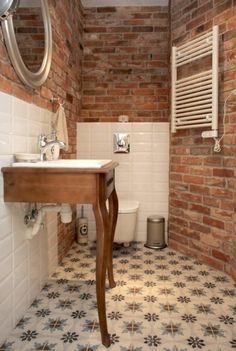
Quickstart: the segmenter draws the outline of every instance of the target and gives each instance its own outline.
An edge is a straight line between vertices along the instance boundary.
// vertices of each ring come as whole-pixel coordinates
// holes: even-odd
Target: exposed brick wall
[[[19,80],[15,72],[10,63],[6,49],[2,39],[2,32],[0,28],[0,90],[18,97],[26,101],[31,102],[39,106],[52,110],[53,108],[50,99],[52,95],[61,97],[65,103],[65,108],[67,120],[70,147],[68,152],[63,154],[63,157],[72,158],[76,157],[76,126],[77,116],[79,115],[80,107],[82,57],[83,43],[82,8],[79,0],[64,1],[62,0],[48,0],[49,4],[52,24],[53,44],[53,51],[52,64],[49,76],[45,84],[40,88],[33,91],[22,84]],[[70,225],[59,225],[59,259],[61,259],[70,246],[74,239],[75,229],[75,221]]]
[[[201,130],[179,131],[171,137],[170,191],[170,242],[171,246],[212,266],[226,271],[236,278],[236,229],[235,225],[236,197],[236,184],[235,180],[236,172],[236,107],[228,106],[227,111],[225,129],[226,134],[223,141],[223,151],[218,154],[213,152],[213,141],[201,139]],[[220,73],[219,77],[220,89],[219,99],[220,103],[220,129],[222,134],[223,104],[224,100],[232,90],[236,88],[236,46],[236,2],[227,0],[217,1],[208,0],[204,1],[196,0],[171,0],[171,40],[172,44],[178,45],[211,28],[216,24],[220,26]],[[191,72],[191,65],[187,70]],[[192,68],[192,73],[196,70]]]
[[[84,26],[84,40],[85,44],[83,70],[83,102],[80,121],[117,121],[118,116],[124,114],[129,116],[131,121],[167,121],[169,104],[168,100],[169,92],[169,55],[168,48],[169,32],[168,7],[110,7],[85,9]]]
[[[29,69],[34,72],[38,71],[43,61],[44,53],[44,44],[45,40],[44,31],[44,27],[41,8],[39,7],[19,7],[14,14],[14,27],[16,36],[17,44],[24,62]]]

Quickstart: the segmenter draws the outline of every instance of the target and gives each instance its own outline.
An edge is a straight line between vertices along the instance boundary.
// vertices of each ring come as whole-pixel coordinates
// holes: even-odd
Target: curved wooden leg
[[[97,297],[98,313],[100,329],[101,336],[103,345],[106,347],[110,347],[110,339],[107,328],[106,312],[105,297],[105,281],[106,277],[107,257],[107,253],[108,249],[107,244],[107,238],[109,231],[109,222],[108,213],[104,202],[96,203],[93,207],[95,217],[96,221],[97,235],[96,261],[96,291]]]
[[[115,188],[114,188],[108,200],[109,202],[109,231],[108,252],[108,257],[107,261],[108,277],[110,289],[116,286],[114,279],[113,270],[113,244],[118,214],[118,199],[117,194]]]

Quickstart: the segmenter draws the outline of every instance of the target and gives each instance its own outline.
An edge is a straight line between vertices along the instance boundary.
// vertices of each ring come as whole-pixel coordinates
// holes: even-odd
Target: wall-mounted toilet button
[[[113,138],[113,149],[114,153],[129,153],[130,151],[130,135],[127,133],[114,133]]]

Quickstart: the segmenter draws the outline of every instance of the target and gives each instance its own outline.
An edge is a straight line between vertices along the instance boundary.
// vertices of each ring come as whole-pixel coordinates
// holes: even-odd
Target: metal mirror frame
[[[13,14],[10,14],[7,18],[2,21],[2,28],[5,41],[8,52],[13,66],[18,76],[22,81],[23,83],[32,88],[35,89],[41,86],[46,80],[48,76],[50,70],[52,57],[52,33],[50,15],[47,0],[41,0],[42,14],[44,24],[45,36],[45,41],[44,56],[43,61],[40,68],[37,72],[31,72],[26,66],[21,56],[16,39],[13,22]]]

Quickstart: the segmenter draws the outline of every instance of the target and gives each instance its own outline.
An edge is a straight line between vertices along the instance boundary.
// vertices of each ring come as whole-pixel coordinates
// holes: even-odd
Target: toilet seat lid
[[[119,202],[119,213],[132,213],[137,211],[139,207],[139,202],[135,200],[126,200],[120,199]]]

